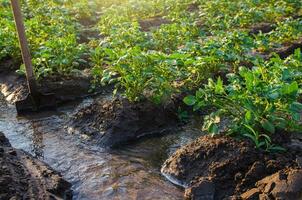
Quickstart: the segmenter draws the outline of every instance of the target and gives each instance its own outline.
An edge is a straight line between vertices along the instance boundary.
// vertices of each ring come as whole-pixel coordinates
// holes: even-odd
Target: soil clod
[[[44,163],[34,158],[28,154],[20,150],[17,150],[12,147],[6,138],[3,133],[0,132],[0,199],[35,199],[42,200],[53,199],[57,200],[64,199],[72,199],[71,184],[62,178],[61,174],[56,172]]]
[[[112,147],[124,143],[137,140],[138,139],[145,136],[156,135],[167,133],[175,129],[178,119],[173,110],[156,105],[150,102],[131,103],[124,99],[117,99],[113,100],[104,100],[96,101],[91,105],[80,110],[74,115],[71,125],[76,132],[87,135],[90,139],[92,141],[104,147]]]
[[[165,162],[162,169],[162,173],[172,181],[186,187],[185,197],[188,199],[213,199],[218,200],[226,198],[240,199],[240,194],[242,199],[259,199],[259,195],[265,195],[277,197],[281,196],[297,198],[296,197],[300,191],[302,194],[302,188],[297,187],[298,177],[302,176],[302,174],[296,161],[297,157],[301,156],[301,151],[294,151],[290,150],[283,153],[268,153],[264,151],[255,149],[253,145],[248,141],[241,141],[225,136],[203,136],[192,143],[181,148]],[[289,177],[288,174],[293,175],[290,182],[286,182],[287,178],[281,178],[281,172],[284,172],[285,177]],[[288,190],[294,191],[294,196],[289,196]],[[268,184],[279,186],[272,188],[268,188]],[[290,144],[284,143],[284,146],[290,147]],[[277,180],[277,175],[271,175],[276,173],[279,175]],[[262,190],[265,185],[266,191]],[[284,169],[293,169],[288,171]],[[268,183],[268,180],[273,181]]]

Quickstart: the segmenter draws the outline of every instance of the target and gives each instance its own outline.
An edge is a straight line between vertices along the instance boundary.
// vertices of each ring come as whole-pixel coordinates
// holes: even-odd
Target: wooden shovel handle
[[[24,24],[20,6],[19,0],[11,0],[11,4],[14,16],[16,27],[18,34],[19,41],[21,49],[22,56],[26,71],[26,75],[28,83],[28,85],[30,93],[36,93],[36,85],[33,70],[31,58],[27,40],[26,37]]]

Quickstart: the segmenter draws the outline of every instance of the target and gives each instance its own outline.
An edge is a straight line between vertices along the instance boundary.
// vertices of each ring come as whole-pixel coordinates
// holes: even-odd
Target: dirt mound
[[[5,137],[3,133],[0,133],[0,199],[39,199],[43,200],[48,199],[72,199],[72,193],[70,189],[71,184],[64,180],[60,174],[56,172],[45,164],[38,160],[33,158],[29,155],[22,151],[12,148],[9,142]]]
[[[175,129],[178,120],[173,109],[155,105],[150,102],[131,103],[124,99],[117,99],[113,100],[100,100],[96,101],[90,106],[80,109],[73,117],[71,123],[72,129],[82,134],[89,136],[90,140],[104,147],[112,147],[119,144],[137,140],[139,138],[149,135],[156,135],[166,133]]]
[[[268,153],[254,148],[253,144],[247,141],[238,141],[232,138],[223,136],[217,136],[213,137],[207,136],[203,136],[192,143],[180,149],[163,164],[162,173],[173,182],[181,185],[187,188],[185,195],[187,199],[222,199],[231,197],[240,199],[240,195],[250,189],[254,188],[256,182],[281,170],[287,168],[299,168],[295,158],[302,156],[301,150],[297,148],[288,151],[284,153]],[[288,142],[284,137],[280,136],[276,141]]]

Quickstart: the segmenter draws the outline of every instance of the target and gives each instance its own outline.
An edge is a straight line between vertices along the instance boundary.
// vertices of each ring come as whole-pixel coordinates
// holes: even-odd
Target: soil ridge
[[[46,200],[50,199],[59,200],[64,199],[68,200],[72,199],[71,184],[64,179],[61,174],[57,172],[41,161],[37,160],[27,153],[21,150],[14,149],[11,145],[6,137],[0,131],[0,199],[29,199]]]

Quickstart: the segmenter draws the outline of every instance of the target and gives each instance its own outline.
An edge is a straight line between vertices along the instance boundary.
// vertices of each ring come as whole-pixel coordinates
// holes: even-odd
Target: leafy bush
[[[297,101],[302,92],[301,77],[302,68],[301,70],[302,63],[300,50],[296,50],[295,55],[284,61],[277,57],[273,58],[269,61],[258,60],[255,67],[252,69],[241,67],[238,73],[231,73],[227,75],[228,80],[228,84],[224,84],[220,77],[216,81],[209,79],[208,84],[198,90],[194,96],[189,96],[185,97],[184,102],[188,105],[193,106],[194,111],[206,108],[214,109],[213,112],[205,117],[203,128],[212,134],[217,134],[221,132],[228,134],[242,137],[246,137],[252,140],[257,148],[265,148],[268,150],[276,149],[271,140],[271,136],[279,130],[292,131],[302,131],[301,118],[302,104]],[[296,68],[291,64],[295,63]]]

